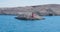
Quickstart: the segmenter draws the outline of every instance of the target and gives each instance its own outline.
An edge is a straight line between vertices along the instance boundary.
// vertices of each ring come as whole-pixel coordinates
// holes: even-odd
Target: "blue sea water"
[[[44,20],[21,20],[15,19],[15,16],[4,15],[0,15],[0,32],[60,32],[60,16],[47,16],[43,17],[46,19]]]

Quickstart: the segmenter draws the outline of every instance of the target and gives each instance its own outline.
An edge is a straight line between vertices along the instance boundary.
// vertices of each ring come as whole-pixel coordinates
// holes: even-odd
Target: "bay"
[[[60,16],[44,16],[45,20],[19,20],[14,18],[17,16],[4,15],[0,15],[0,32],[60,32]]]

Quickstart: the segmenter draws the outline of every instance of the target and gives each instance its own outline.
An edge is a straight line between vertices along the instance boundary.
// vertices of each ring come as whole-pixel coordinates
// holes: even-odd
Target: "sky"
[[[39,5],[50,4],[60,4],[60,0],[0,0],[0,7],[21,7],[22,5],[22,7],[26,6],[30,6]]]

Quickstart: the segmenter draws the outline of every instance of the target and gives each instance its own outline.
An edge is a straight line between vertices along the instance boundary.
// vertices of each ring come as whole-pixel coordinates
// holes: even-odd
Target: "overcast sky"
[[[60,0],[0,0],[0,7],[13,7],[22,6],[26,6],[37,5],[49,4],[60,4]]]

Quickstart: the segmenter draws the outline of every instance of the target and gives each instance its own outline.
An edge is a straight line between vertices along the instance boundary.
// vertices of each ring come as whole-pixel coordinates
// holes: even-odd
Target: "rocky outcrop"
[[[16,19],[23,20],[43,20],[46,19],[41,16],[37,15],[36,14],[33,18],[31,15],[24,15],[26,14],[15,17]]]
[[[59,15],[60,17],[60,4],[48,4],[44,5],[40,5],[32,6],[20,7],[16,7],[4,8],[0,8],[0,14],[9,15],[18,15],[18,13],[24,13],[24,12],[28,14],[28,12],[31,13],[29,12],[34,12],[39,15],[42,16],[50,16],[55,15],[55,16]]]

